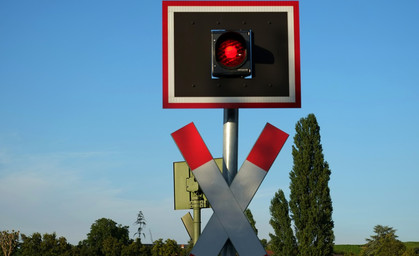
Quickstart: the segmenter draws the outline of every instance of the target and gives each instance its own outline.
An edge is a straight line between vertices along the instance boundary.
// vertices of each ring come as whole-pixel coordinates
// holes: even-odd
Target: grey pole
[[[194,191],[192,200],[193,214],[193,244],[195,245],[201,233],[201,209],[200,205],[201,199],[197,192],[195,192]]]
[[[229,186],[237,173],[238,157],[238,109],[224,109],[223,135],[223,175]],[[222,250],[222,256],[236,256],[236,253],[233,246],[229,240],[228,240],[226,244]]]

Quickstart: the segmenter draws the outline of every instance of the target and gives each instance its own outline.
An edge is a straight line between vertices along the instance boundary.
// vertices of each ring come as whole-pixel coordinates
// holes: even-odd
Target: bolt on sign
[[[163,1],[163,108],[297,108],[301,107],[300,76],[299,14],[298,1]]]

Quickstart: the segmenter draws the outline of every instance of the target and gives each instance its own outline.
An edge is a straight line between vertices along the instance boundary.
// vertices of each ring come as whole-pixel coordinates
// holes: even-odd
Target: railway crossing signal
[[[223,177],[193,123],[173,133],[173,137],[211,206],[214,213],[192,251],[191,255],[202,256],[218,255],[224,245],[222,256],[232,256],[236,254],[228,240],[232,243],[240,256],[262,256],[266,254],[243,212],[247,207],[288,136],[268,123],[237,175],[238,108],[301,108],[301,102],[299,11],[299,1],[238,1],[163,1],[162,29],[163,59],[163,108],[224,108],[223,173],[228,175]],[[180,201],[175,201],[175,209],[191,208],[190,200],[184,201],[197,186],[188,175],[189,180],[181,179],[180,183],[188,185],[188,191],[178,194]],[[184,218],[184,223],[191,223],[190,215]]]

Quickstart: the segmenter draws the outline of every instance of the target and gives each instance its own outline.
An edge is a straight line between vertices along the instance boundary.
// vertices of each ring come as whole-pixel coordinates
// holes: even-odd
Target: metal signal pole
[[[237,173],[238,167],[237,168],[238,162],[238,108],[236,109],[224,109],[223,135],[223,175],[229,186]],[[227,240],[226,244],[222,250],[222,256],[235,256],[236,252],[230,240]]]

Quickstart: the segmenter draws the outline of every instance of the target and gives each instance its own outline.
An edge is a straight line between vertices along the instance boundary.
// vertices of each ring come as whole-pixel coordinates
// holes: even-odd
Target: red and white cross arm
[[[194,174],[201,187],[214,209],[214,213],[190,255],[204,256],[209,255],[217,255],[229,237],[239,255],[246,256],[265,255],[266,253],[260,243],[243,213],[247,207],[267,173],[286,140],[288,135],[280,130],[269,124],[267,124],[261,134],[230,187],[230,189],[220,173],[210,153],[195,127],[192,123],[172,134],[175,141]]]

